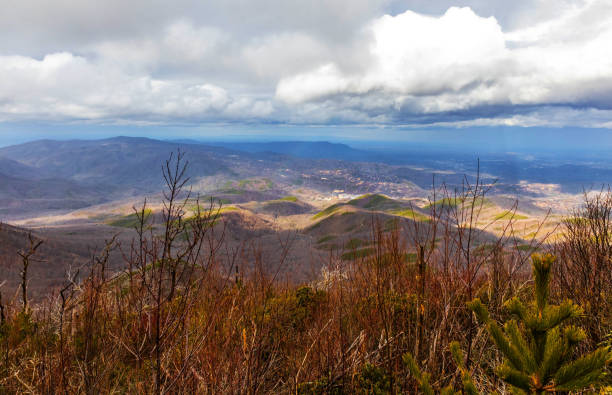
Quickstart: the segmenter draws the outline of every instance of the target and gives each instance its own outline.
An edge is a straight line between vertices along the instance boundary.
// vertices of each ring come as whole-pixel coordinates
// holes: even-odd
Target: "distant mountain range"
[[[291,167],[297,175],[303,169],[320,165],[316,161],[290,156],[283,153],[272,153],[265,149],[253,149],[249,152],[217,146],[200,144],[189,141],[163,141],[145,138],[117,137],[103,140],[72,140],[68,141],[40,140],[18,145],[0,148],[0,215],[25,215],[42,210],[75,209],[127,197],[161,192],[164,185],[162,167],[171,154],[175,155],[179,149],[188,162],[187,175],[194,184],[203,178],[215,176],[221,180],[238,179],[261,176],[267,173],[274,173],[277,169]],[[298,144],[297,148],[307,157],[322,150],[314,146],[303,147]],[[328,148],[329,157],[340,146],[348,153],[353,151],[347,146],[333,145],[334,149]],[[279,143],[278,147],[289,149],[292,143]],[[323,164],[322,168],[336,167],[332,164]],[[316,146],[329,146],[329,143],[321,143]]]
[[[420,145],[413,148],[399,147],[391,152],[383,152],[379,150],[366,150],[353,148],[345,144],[322,142],[288,141],[284,142],[206,142],[208,144],[246,152],[270,152],[312,159],[332,159],[357,162],[383,163],[387,165],[424,167],[430,169],[428,176],[430,181],[433,171],[454,171],[460,174],[474,174],[479,159],[482,173],[488,175],[504,184],[514,184],[523,182],[559,184],[561,190],[573,193],[592,188],[596,189],[612,183],[612,158],[595,160],[591,158],[581,159],[575,155],[569,158],[565,155],[553,156],[547,151],[544,156],[522,155],[513,153],[491,154],[486,149],[480,158],[476,153],[468,153],[465,148],[454,150],[447,146],[441,147],[438,151],[435,147]]]
[[[179,144],[143,138],[118,137],[104,140],[79,140],[65,141],[41,140],[0,149],[0,157],[18,162],[25,168],[20,173],[26,173],[25,169],[35,169],[42,176],[63,178],[88,184],[108,185],[149,189],[157,189],[161,184],[161,167],[171,152],[175,152],[180,146],[188,154],[191,174],[210,175],[229,170],[217,160],[219,155],[227,156],[226,150],[209,146]]]
[[[270,142],[201,142],[193,140],[164,141],[145,138],[116,137],[102,140],[72,140],[68,141],[42,140],[0,148],[0,214],[3,218],[28,215],[33,212],[76,209],[123,198],[158,193],[163,187],[162,166],[171,153],[181,149],[189,163],[188,175],[201,190],[215,188],[203,181],[214,177],[219,180],[237,180],[255,177],[269,177],[282,184],[300,183],[322,191],[345,190],[355,193],[375,192],[390,193],[376,188],[376,184],[394,184],[409,183],[428,190],[435,172],[438,183],[445,181],[452,186],[460,185],[466,173],[472,180],[476,169],[477,157],[463,154],[410,151],[403,153],[356,149],[345,144],[325,142],[284,141]],[[602,162],[595,163],[563,158],[543,160],[510,154],[480,158],[481,170],[489,181],[497,178],[502,192],[522,194],[518,182],[559,184],[560,191],[575,193],[590,188],[612,183],[612,163]],[[322,172],[342,174],[334,177],[324,176]]]
[[[119,137],[110,139],[87,141],[81,140],[65,141],[41,140],[0,149],[0,213],[26,213],[43,209],[74,209],[123,197],[155,192],[159,192],[163,182],[161,167],[166,159],[181,146],[189,159],[189,174],[201,176],[231,172],[218,157],[227,155],[222,148],[193,145],[189,146],[142,138]]]
[[[284,141],[280,142],[212,142],[207,144],[234,150],[253,153],[277,153],[301,158],[316,159],[329,159],[353,161],[369,161],[373,162],[387,160],[384,155],[377,153],[353,148],[345,144],[321,141],[317,142],[291,141]]]

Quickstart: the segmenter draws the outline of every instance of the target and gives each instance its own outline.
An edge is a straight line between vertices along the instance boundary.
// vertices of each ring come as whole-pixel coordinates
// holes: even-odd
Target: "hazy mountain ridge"
[[[90,184],[127,185],[151,190],[161,185],[161,167],[171,152],[181,147],[189,157],[191,174],[210,175],[229,170],[217,161],[216,151],[198,146],[179,145],[146,138],[137,138],[119,137],[104,140],[38,141],[0,149],[0,157],[8,158],[32,167],[44,169],[49,174],[59,177]]]
[[[224,206],[218,226],[227,226],[227,239],[232,248],[243,248],[246,243],[258,244],[269,262],[277,261],[279,252],[275,245],[280,237],[293,234],[297,243],[288,257],[292,263],[282,275],[306,280],[306,273],[318,273],[322,257],[333,251],[346,255],[346,250],[359,250],[356,256],[368,253],[367,241],[371,234],[374,222],[379,221],[385,230],[400,222],[408,227],[415,221],[426,224],[430,216],[427,199],[434,176],[437,183],[448,182],[450,190],[464,181],[464,174],[458,169],[443,168],[452,158],[442,158],[437,168],[402,165],[368,161],[372,156],[361,157],[361,151],[342,144],[285,142],[242,146],[253,152],[189,142],[171,142],[142,138],[119,137],[105,140],[38,141],[0,149],[0,159],[14,175],[0,175],[0,214],[14,223],[49,235],[49,240],[58,240],[58,257],[72,262],[81,261],[86,257],[80,253],[70,259],[62,252],[76,240],[82,245],[98,245],[107,237],[118,232],[127,241],[133,231],[133,206],[138,207],[146,198],[150,209],[157,214],[162,212],[161,193],[163,189],[162,165],[180,149],[188,163],[189,187],[192,191],[192,200],[186,205],[187,215],[194,215],[195,197],[200,195],[203,208],[211,200]],[[498,218],[503,222],[511,218],[512,198],[501,197],[487,201],[485,216],[488,221]],[[520,221],[521,231],[515,237],[520,238],[533,233],[542,214],[534,203],[515,217]],[[49,262],[55,285],[65,276],[65,265],[53,258]],[[489,228],[482,236],[487,240],[504,230],[502,226]],[[500,192],[507,192],[510,187],[501,184]],[[486,183],[492,181],[493,176],[485,176]],[[331,158],[312,158],[312,156],[331,156]],[[353,255],[349,254],[342,259],[352,259]],[[467,179],[473,180],[473,172]]]
[[[431,152],[407,154],[371,152],[336,143],[287,141],[262,143],[244,142],[210,143],[223,145],[215,146],[195,141],[164,141],[145,138],[116,137],[102,140],[73,140],[67,141],[41,140],[0,149],[0,175],[4,174],[0,195],[2,213],[22,216],[42,210],[70,210],[121,199],[159,193],[163,186],[162,166],[172,153],[180,149],[189,163],[187,172],[196,193],[229,196],[231,201],[270,200],[282,197],[300,186],[322,194],[346,194],[381,193],[395,197],[408,198],[425,197],[434,182],[438,185],[446,183],[450,189],[461,186],[467,173],[469,182],[473,182],[477,163],[476,158],[448,155],[435,158]],[[514,157],[515,161],[485,158],[481,162],[481,171],[486,184],[498,180],[494,193],[533,198],[550,196],[553,191],[576,193],[585,188],[612,180],[612,169],[602,166],[587,171],[593,164],[572,164],[565,161],[543,163]],[[242,183],[265,178],[272,183],[262,189],[235,188]],[[532,187],[531,183],[549,183],[558,185]],[[392,164],[390,158],[401,164]]]
[[[253,153],[274,153],[288,155],[301,158],[314,159],[330,159],[354,161],[374,161],[384,159],[384,156],[376,153],[353,148],[345,144],[322,141],[311,142],[305,141],[279,141],[277,142],[210,142],[209,145],[222,147],[234,150]]]
[[[612,182],[612,162],[604,157],[596,158],[586,157],[582,160],[579,156],[566,154],[552,155],[544,146],[540,152],[532,146],[533,154],[508,152],[490,153],[486,147],[475,146],[470,148],[463,146],[421,144],[417,143],[411,145],[404,143],[387,150],[380,148],[365,149],[355,148],[342,143],[295,141],[253,142],[202,142],[194,140],[184,140],[194,144],[207,144],[250,153],[273,153],[302,158],[340,160],[348,162],[367,162],[388,165],[395,169],[394,175],[407,179],[423,188],[431,187],[433,173],[437,174],[438,183],[443,181],[453,185],[460,185],[465,174],[474,177],[479,161],[482,173],[498,181],[501,186],[511,192],[523,193],[512,186],[521,182],[558,184],[562,192],[577,193],[585,189],[596,188]]]
[[[199,144],[168,142],[143,138],[118,137],[104,140],[77,140],[65,141],[41,140],[0,149],[0,158],[6,162],[7,176],[0,195],[8,199],[62,199],[85,202],[76,205],[72,202],[61,208],[72,209],[110,201],[116,199],[160,192],[163,186],[162,167],[171,154],[180,150],[188,164],[187,174],[195,186],[203,178],[215,176],[221,182],[217,189],[223,192],[223,180],[243,180],[253,177],[271,177],[285,186],[302,179],[304,174],[308,175],[339,168],[359,175],[393,182],[397,177],[385,175],[386,171],[371,175],[367,165],[360,170],[356,165],[334,159],[313,159],[297,158],[280,153],[258,152],[250,153]],[[337,183],[327,177],[311,177],[305,181],[316,188],[330,191],[338,188]],[[268,200],[279,195],[278,191],[268,196]],[[15,202],[8,202],[7,207],[15,206]],[[21,203],[20,210],[29,211]],[[216,187],[208,185],[205,189],[210,190]]]
[[[162,167],[172,152],[176,155],[177,150],[181,148],[189,162],[188,174],[198,177],[219,174],[232,174],[231,169],[222,163],[230,154],[221,148],[181,145],[143,138],[118,137],[104,140],[77,140],[67,141],[41,140],[0,149],[0,157],[2,185],[0,189],[0,198],[4,199],[1,211],[15,215],[32,212],[42,209],[57,210],[74,209],[128,197],[160,192],[163,184]],[[32,199],[54,201],[54,204],[46,205],[39,202],[28,202]]]

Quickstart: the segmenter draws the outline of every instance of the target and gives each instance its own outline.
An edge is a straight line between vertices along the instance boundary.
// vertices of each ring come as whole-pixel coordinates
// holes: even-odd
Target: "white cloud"
[[[266,101],[246,96],[234,98],[223,88],[207,83],[195,83],[187,81],[155,79],[145,75],[127,75],[120,69],[89,62],[87,59],[67,53],[58,53],[45,56],[42,60],[19,56],[0,56],[0,74],[11,77],[0,79],[0,114],[6,119],[65,119],[155,121],[191,121],[196,122],[213,119],[246,119],[270,115],[270,106]]]
[[[224,53],[231,45],[231,38],[226,32],[210,26],[196,26],[186,20],[177,20],[160,29],[150,36],[130,38],[119,40],[105,40],[83,47],[83,51],[91,58],[100,63],[105,63],[112,67],[118,67],[131,72],[139,72],[151,74],[172,74],[184,77],[222,69],[226,66]]]
[[[569,9],[559,18],[528,29],[505,33],[495,18],[482,18],[468,8],[451,8],[440,17],[427,16],[409,11],[396,16],[387,15],[377,19],[369,27],[374,39],[368,50],[370,57],[369,68],[359,73],[344,72],[338,64],[331,63],[304,73],[282,79],[277,86],[276,97],[294,105],[305,101],[326,103],[332,100],[356,105],[353,109],[367,113],[379,104],[388,108],[377,108],[400,120],[425,114],[460,112],[480,111],[483,107],[551,105],[610,107],[612,80],[612,54],[607,49],[612,41],[612,6],[604,2],[590,1],[582,7]],[[389,100],[380,101],[381,94]]]
[[[93,120],[99,122],[153,122],[262,121],[298,123],[443,124],[557,124],[609,125],[608,116],[612,106],[612,53],[607,49],[612,41],[612,3],[608,0],[519,0],[507,3],[478,0],[412,0],[405,12],[406,3],[398,0],[315,0],[310,2],[286,0],[228,0],[220,2],[177,0],[170,5],[162,0],[107,1],[79,0],[25,0],[0,4],[0,115],[0,120]]]
[[[333,56],[330,47],[310,36],[303,33],[290,32],[265,36],[251,41],[242,49],[241,57],[243,60],[242,65],[257,77],[274,84],[284,76],[316,67],[322,60]]]

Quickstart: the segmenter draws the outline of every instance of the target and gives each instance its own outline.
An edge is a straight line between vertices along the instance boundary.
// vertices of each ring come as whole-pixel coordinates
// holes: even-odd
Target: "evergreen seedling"
[[[604,367],[612,361],[612,354],[609,346],[599,348],[591,353],[578,358],[574,358],[574,346],[586,338],[585,332],[580,328],[566,324],[569,320],[579,317],[582,313],[582,309],[568,299],[559,305],[549,305],[549,291],[551,268],[555,261],[555,257],[549,254],[542,256],[534,254],[532,258],[535,297],[533,303],[526,305],[516,297],[507,302],[506,306],[515,319],[506,322],[502,330],[490,317],[486,308],[478,298],[467,304],[486,327],[493,341],[504,357],[504,363],[496,369],[501,379],[512,386],[515,393],[526,394],[541,394],[559,391],[572,391],[595,387],[600,383],[605,374]]]

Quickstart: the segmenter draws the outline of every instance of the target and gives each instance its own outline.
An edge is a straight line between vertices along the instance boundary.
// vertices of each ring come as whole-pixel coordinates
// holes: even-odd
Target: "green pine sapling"
[[[504,363],[497,368],[497,373],[503,381],[511,385],[515,393],[524,394],[541,394],[559,391],[571,391],[597,387],[605,374],[604,368],[612,361],[612,353],[609,346],[600,348],[578,358],[574,358],[574,346],[586,338],[585,332],[581,328],[566,324],[568,320],[579,317],[583,310],[568,299],[557,305],[549,304],[549,287],[552,267],[556,258],[549,254],[542,256],[535,253],[532,257],[533,274],[535,282],[535,301],[527,306],[516,297],[507,302],[506,306],[510,313],[517,318],[507,321],[502,329],[490,317],[487,309],[478,298],[467,304],[486,327],[493,341],[504,357]]]

